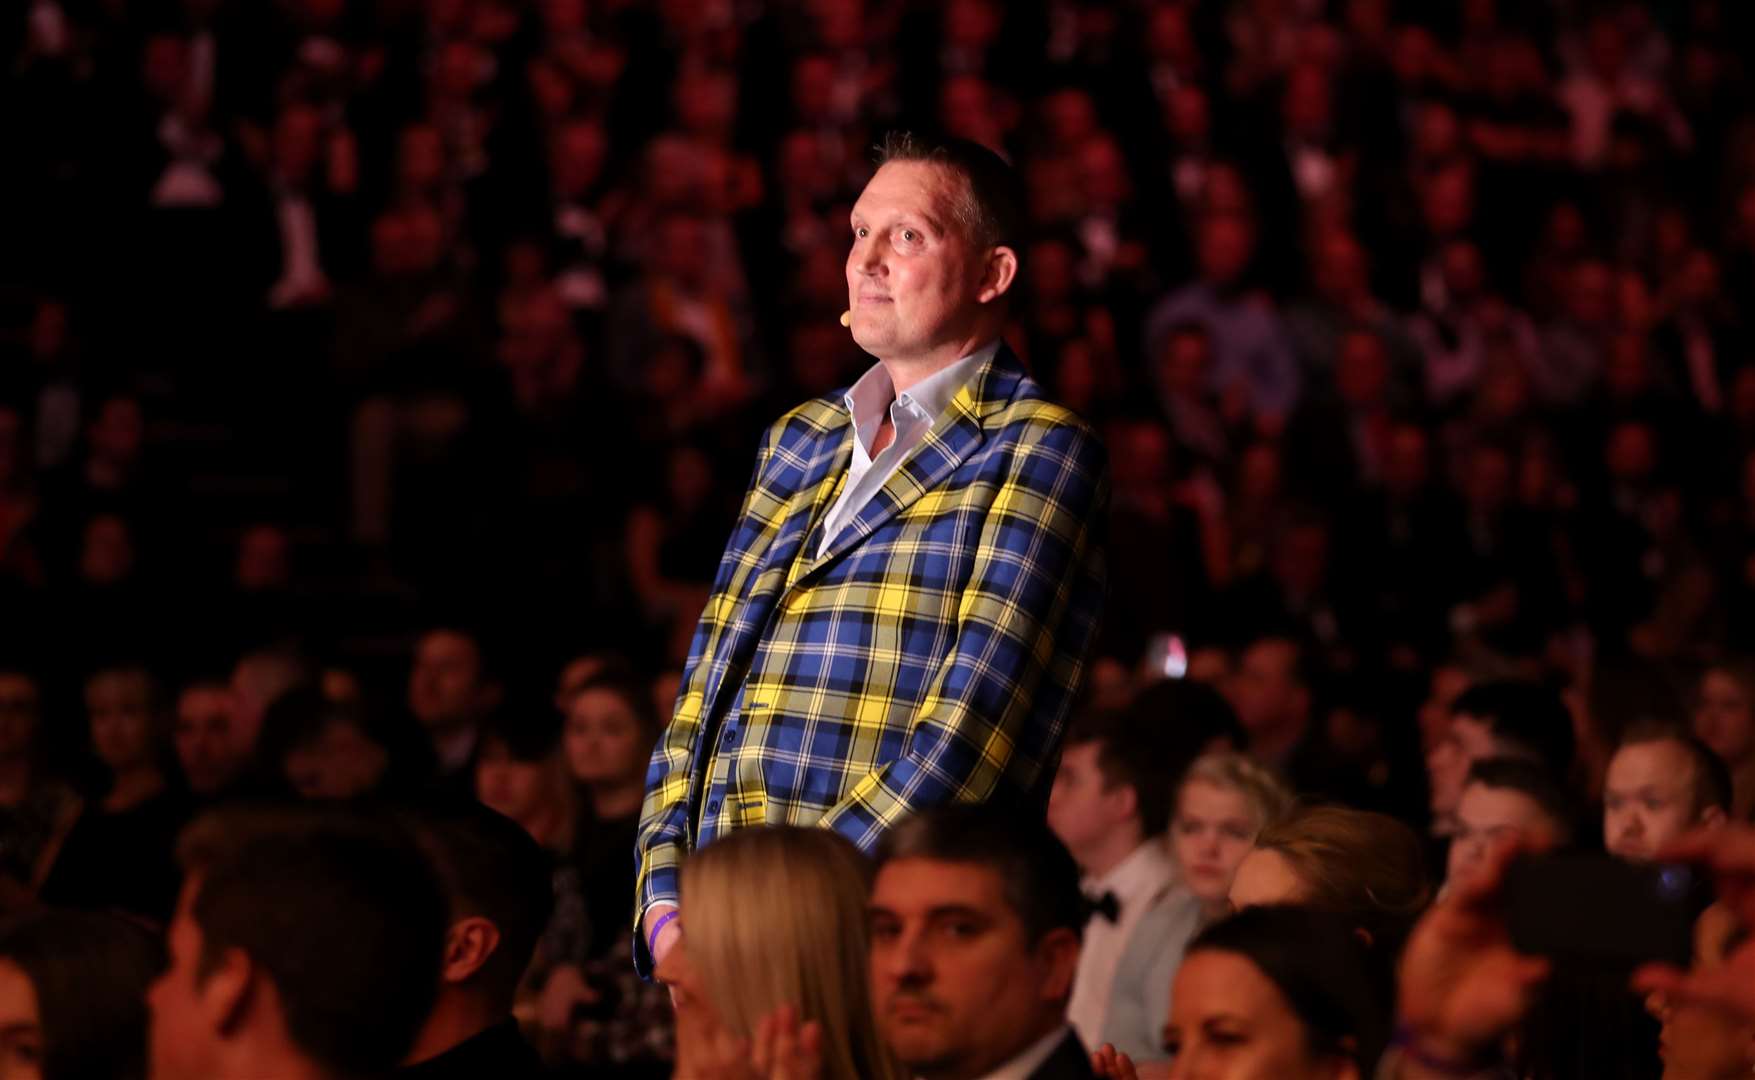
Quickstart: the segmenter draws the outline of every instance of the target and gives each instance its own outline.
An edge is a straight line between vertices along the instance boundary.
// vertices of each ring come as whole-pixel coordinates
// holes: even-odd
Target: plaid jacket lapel
[[[749,575],[747,590],[727,582],[729,592],[742,592],[745,597],[708,647],[711,665],[703,699],[709,707],[708,716],[720,715],[722,689],[741,682],[741,671],[770,616],[775,601],[797,575],[801,545],[809,538],[845,479],[851,455],[850,424],[846,411],[823,401],[800,417],[795,438],[783,438],[756,484],[784,501],[764,550]]]
[[[922,442],[904,460],[879,491],[858,512],[819,558],[799,561],[802,570],[791,584],[832,564],[943,481],[977,450],[984,440],[983,420],[1009,401],[1023,375],[1022,365],[1004,343],[995,354],[957,393],[943,416],[939,417]]]

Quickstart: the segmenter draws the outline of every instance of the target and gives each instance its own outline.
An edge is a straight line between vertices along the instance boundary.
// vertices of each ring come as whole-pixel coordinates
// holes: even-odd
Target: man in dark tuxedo
[[[883,1037],[910,1074],[923,1080],[1084,1080],[1094,1076],[1087,1051],[1067,1024],[1066,1011],[1077,968],[1086,909],[1076,862],[1039,816],[995,804],[952,804],[929,810],[896,826],[882,841],[871,903],[873,999]]]

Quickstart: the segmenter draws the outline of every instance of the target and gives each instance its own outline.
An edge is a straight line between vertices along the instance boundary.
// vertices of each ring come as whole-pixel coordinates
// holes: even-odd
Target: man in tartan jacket
[[[1108,496],[1106,455],[1089,427],[1048,399],[1000,339],[1015,278],[1022,200],[1016,175],[996,154],[969,142],[886,139],[881,165],[853,208],[847,274],[853,339],[879,361],[843,395],[810,401],[777,420],[762,441],[750,486],[692,643],[674,716],[652,758],[638,841],[636,962],[646,972],[677,940],[678,867],[685,853],[737,828],[766,824],[813,824],[835,829],[869,852],[887,829],[916,810],[951,801],[1015,800],[1023,812],[1043,812],[1064,726],[1096,628],[1104,586],[1103,532]]]

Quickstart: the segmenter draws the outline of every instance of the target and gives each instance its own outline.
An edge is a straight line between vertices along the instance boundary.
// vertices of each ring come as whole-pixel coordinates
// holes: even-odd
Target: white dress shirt
[[[854,425],[854,444],[848,475],[840,494],[827,516],[816,556],[820,559],[835,539],[891,477],[905,457],[922,442],[935,421],[982,364],[996,353],[1000,342],[996,340],[922,380],[898,395],[882,362],[873,365],[843,396]],[[891,444],[873,458],[870,450],[887,409],[895,433]]]
[[[984,1076],[979,1080],[1028,1080],[1058,1049],[1068,1033],[1067,1027],[1059,1027],[1019,1055]]]
[[[1103,877],[1083,883],[1088,894],[1095,896],[1113,892],[1119,907],[1118,918],[1113,922],[1101,916],[1094,916],[1085,927],[1080,958],[1068,1010],[1068,1020],[1086,1046],[1100,1046],[1117,970],[1128,942],[1139,922],[1157,901],[1172,890],[1177,876],[1160,837],[1151,837]]]

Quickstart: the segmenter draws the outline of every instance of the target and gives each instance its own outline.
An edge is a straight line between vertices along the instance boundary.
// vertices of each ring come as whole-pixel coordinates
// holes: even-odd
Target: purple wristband
[[[1491,1051],[1486,1051],[1472,1060],[1461,1060],[1442,1058],[1428,1052],[1419,1047],[1412,1031],[1406,1027],[1398,1027],[1391,1038],[1389,1046],[1400,1051],[1406,1059],[1423,1068],[1449,1076],[1463,1078],[1479,1076],[1499,1062],[1499,1056]]]
[[[655,946],[658,935],[668,924],[680,916],[680,911],[673,909],[660,917],[649,932],[647,941],[649,954],[652,954],[655,962]]]

